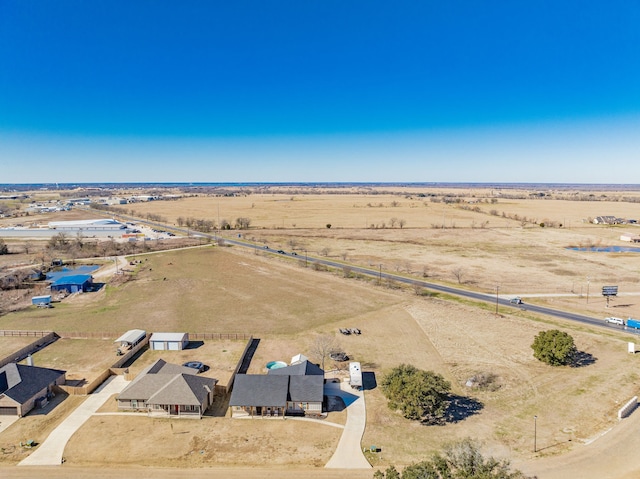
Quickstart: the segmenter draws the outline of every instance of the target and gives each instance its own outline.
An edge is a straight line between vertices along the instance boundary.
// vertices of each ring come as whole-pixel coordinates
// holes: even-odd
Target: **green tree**
[[[440,375],[433,372],[420,370],[411,365],[402,364],[383,377],[381,384],[381,388],[388,400],[388,406],[394,410],[400,410],[404,416],[409,419],[432,423],[441,421],[448,405],[448,395],[451,389],[451,384]]]
[[[509,462],[505,460],[498,460],[492,457],[485,458],[476,442],[468,438],[444,447],[443,452],[434,454],[431,459],[407,466],[402,472],[401,479],[531,479],[518,470],[512,471]],[[380,473],[373,479],[381,479],[385,476]],[[387,478],[391,477],[387,473]]]
[[[572,363],[577,352],[573,337],[567,333],[557,330],[548,330],[546,331],[541,331],[535,338],[531,348],[533,349],[535,358],[553,366],[567,365]]]

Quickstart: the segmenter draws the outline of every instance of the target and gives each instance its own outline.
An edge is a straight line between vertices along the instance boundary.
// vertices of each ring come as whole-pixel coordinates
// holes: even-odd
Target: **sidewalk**
[[[341,438],[335,451],[325,468],[344,469],[369,469],[372,467],[364,456],[361,446],[361,440],[364,433],[366,422],[366,411],[364,393],[363,391],[352,389],[346,380],[339,383],[327,383],[325,386],[325,395],[329,395],[338,396],[342,398],[347,408],[347,418]]]
[[[59,465],[62,463],[63,453],[68,441],[75,432],[114,394],[121,392],[127,384],[123,376],[111,376],[79,406],[56,428],[52,431],[45,441],[41,444],[26,458],[17,465],[22,466],[42,466]]]

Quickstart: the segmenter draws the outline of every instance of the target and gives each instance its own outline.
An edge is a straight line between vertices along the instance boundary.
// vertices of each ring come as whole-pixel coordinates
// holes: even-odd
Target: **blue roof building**
[[[90,290],[93,286],[93,277],[90,275],[85,275],[81,274],[77,275],[65,276],[60,278],[51,284],[51,291],[67,291],[68,293],[85,292]]]

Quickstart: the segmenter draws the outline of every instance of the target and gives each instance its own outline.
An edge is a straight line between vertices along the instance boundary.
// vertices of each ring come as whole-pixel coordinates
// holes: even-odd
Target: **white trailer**
[[[362,377],[361,366],[359,362],[350,362],[349,366],[350,376],[350,384],[352,388],[357,389],[362,389],[363,385]]]

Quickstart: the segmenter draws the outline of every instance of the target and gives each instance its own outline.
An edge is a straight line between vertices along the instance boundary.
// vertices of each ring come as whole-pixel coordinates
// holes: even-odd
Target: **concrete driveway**
[[[351,388],[347,381],[343,381],[339,383],[326,383],[324,394],[330,396],[338,396],[342,398],[347,408],[347,418],[342,435],[335,452],[329,461],[324,468],[345,469],[369,469],[372,467],[366,459],[361,448],[361,440],[364,433],[366,422],[366,412],[364,392]]]
[[[62,463],[63,453],[68,441],[75,432],[114,394],[121,392],[127,384],[123,376],[111,376],[79,406],[56,428],[52,431],[45,441],[41,444],[26,458],[17,465],[22,466],[44,466],[59,465]]]

